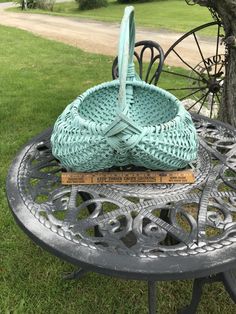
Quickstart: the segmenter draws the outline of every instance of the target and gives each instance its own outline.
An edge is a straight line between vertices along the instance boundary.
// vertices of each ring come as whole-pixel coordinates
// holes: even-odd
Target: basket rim
[[[163,123],[150,126],[145,126],[139,125],[143,130],[151,132],[152,131],[158,131],[167,130],[174,127],[187,115],[190,114],[185,110],[183,105],[177,97],[165,90],[159,87],[152,85],[140,80],[134,80],[130,81],[126,81],[127,86],[129,84],[135,86],[150,89],[159,93],[166,97],[176,105],[177,109],[176,114],[173,119]],[[81,116],[79,110],[84,100],[93,93],[101,89],[117,86],[121,85],[120,84],[118,78],[116,80],[105,82],[95,86],[87,90],[75,99],[71,104],[71,111],[74,117],[78,119],[79,125],[84,125],[82,126],[93,128],[96,132],[103,133],[107,129],[108,125],[103,123],[98,123],[85,118]]]

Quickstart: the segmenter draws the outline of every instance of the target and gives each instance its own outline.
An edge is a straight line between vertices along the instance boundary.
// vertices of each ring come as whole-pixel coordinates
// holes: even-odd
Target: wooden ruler
[[[80,185],[103,184],[165,184],[169,183],[174,184],[186,184],[195,182],[195,178],[192,170],[184,170],[182,171],[170,171],[166,172],[158,171],[122,171],[100,172],[83,173],[81,172],[63,172],[61,176],[61,181],[63,185]]]

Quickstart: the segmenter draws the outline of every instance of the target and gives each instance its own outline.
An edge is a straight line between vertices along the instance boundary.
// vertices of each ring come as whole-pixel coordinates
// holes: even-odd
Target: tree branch
[[[195,4],[197,4],[201,6],[205,6],[210,7],[212,6],[212,4],[210,0],[193,0]]]

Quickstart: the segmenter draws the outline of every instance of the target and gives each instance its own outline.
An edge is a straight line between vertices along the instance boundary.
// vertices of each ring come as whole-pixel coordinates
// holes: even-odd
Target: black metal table
[[[7,197],[15,219],[22,228],[35,242],[55,255],[81,268],[69,276],[69,278],[78,278],[86,272],[91,271],[129,279],[146,280],[148,284],[150,313],[156,313],[156,282],[166,280],[191,279],[195,278],[192,301],[189,307],[180,312],[185,313],[194,313],[200,299],[202,285],[207,281],[222,280],[231,296],[236,303],[236,298],[234,269],[236,265],[236,178],[235,174],[236,162],[236,130],[229,126],[197,115],[192,116],[200,138],[198,158],[193,164],[196,180],[195,184],[141,185],[110,185],[62,186],[60,182],[61,166],[51,153],[50,142],[51,128],[30,141],[17,155],[9,171],[7,182]]]

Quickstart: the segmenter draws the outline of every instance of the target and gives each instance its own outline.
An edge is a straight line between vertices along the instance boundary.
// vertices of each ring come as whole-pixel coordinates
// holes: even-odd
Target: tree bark
[[[217,0],[217,11],[222,20],[225,33],[225,42],[227,46],[228,50],[228,58],[226,66],[226,74],[223,93],[222,101],[220,113],[220,117],[223,121],[227,122],[236,127],[236,40],[236,0]]]
[[[220,108],[220,114],[219,116],[222,121],[227,122],[235,127],[236,127],[236,0],[194,0],[194,2],[202,6],[206,6],[213,7],[218,14],[222,21],[223,26],[225,31],[225,42],[228,52],[228,56],[226,64],[226,73],[224,85],[223,92],[222,102]]]

